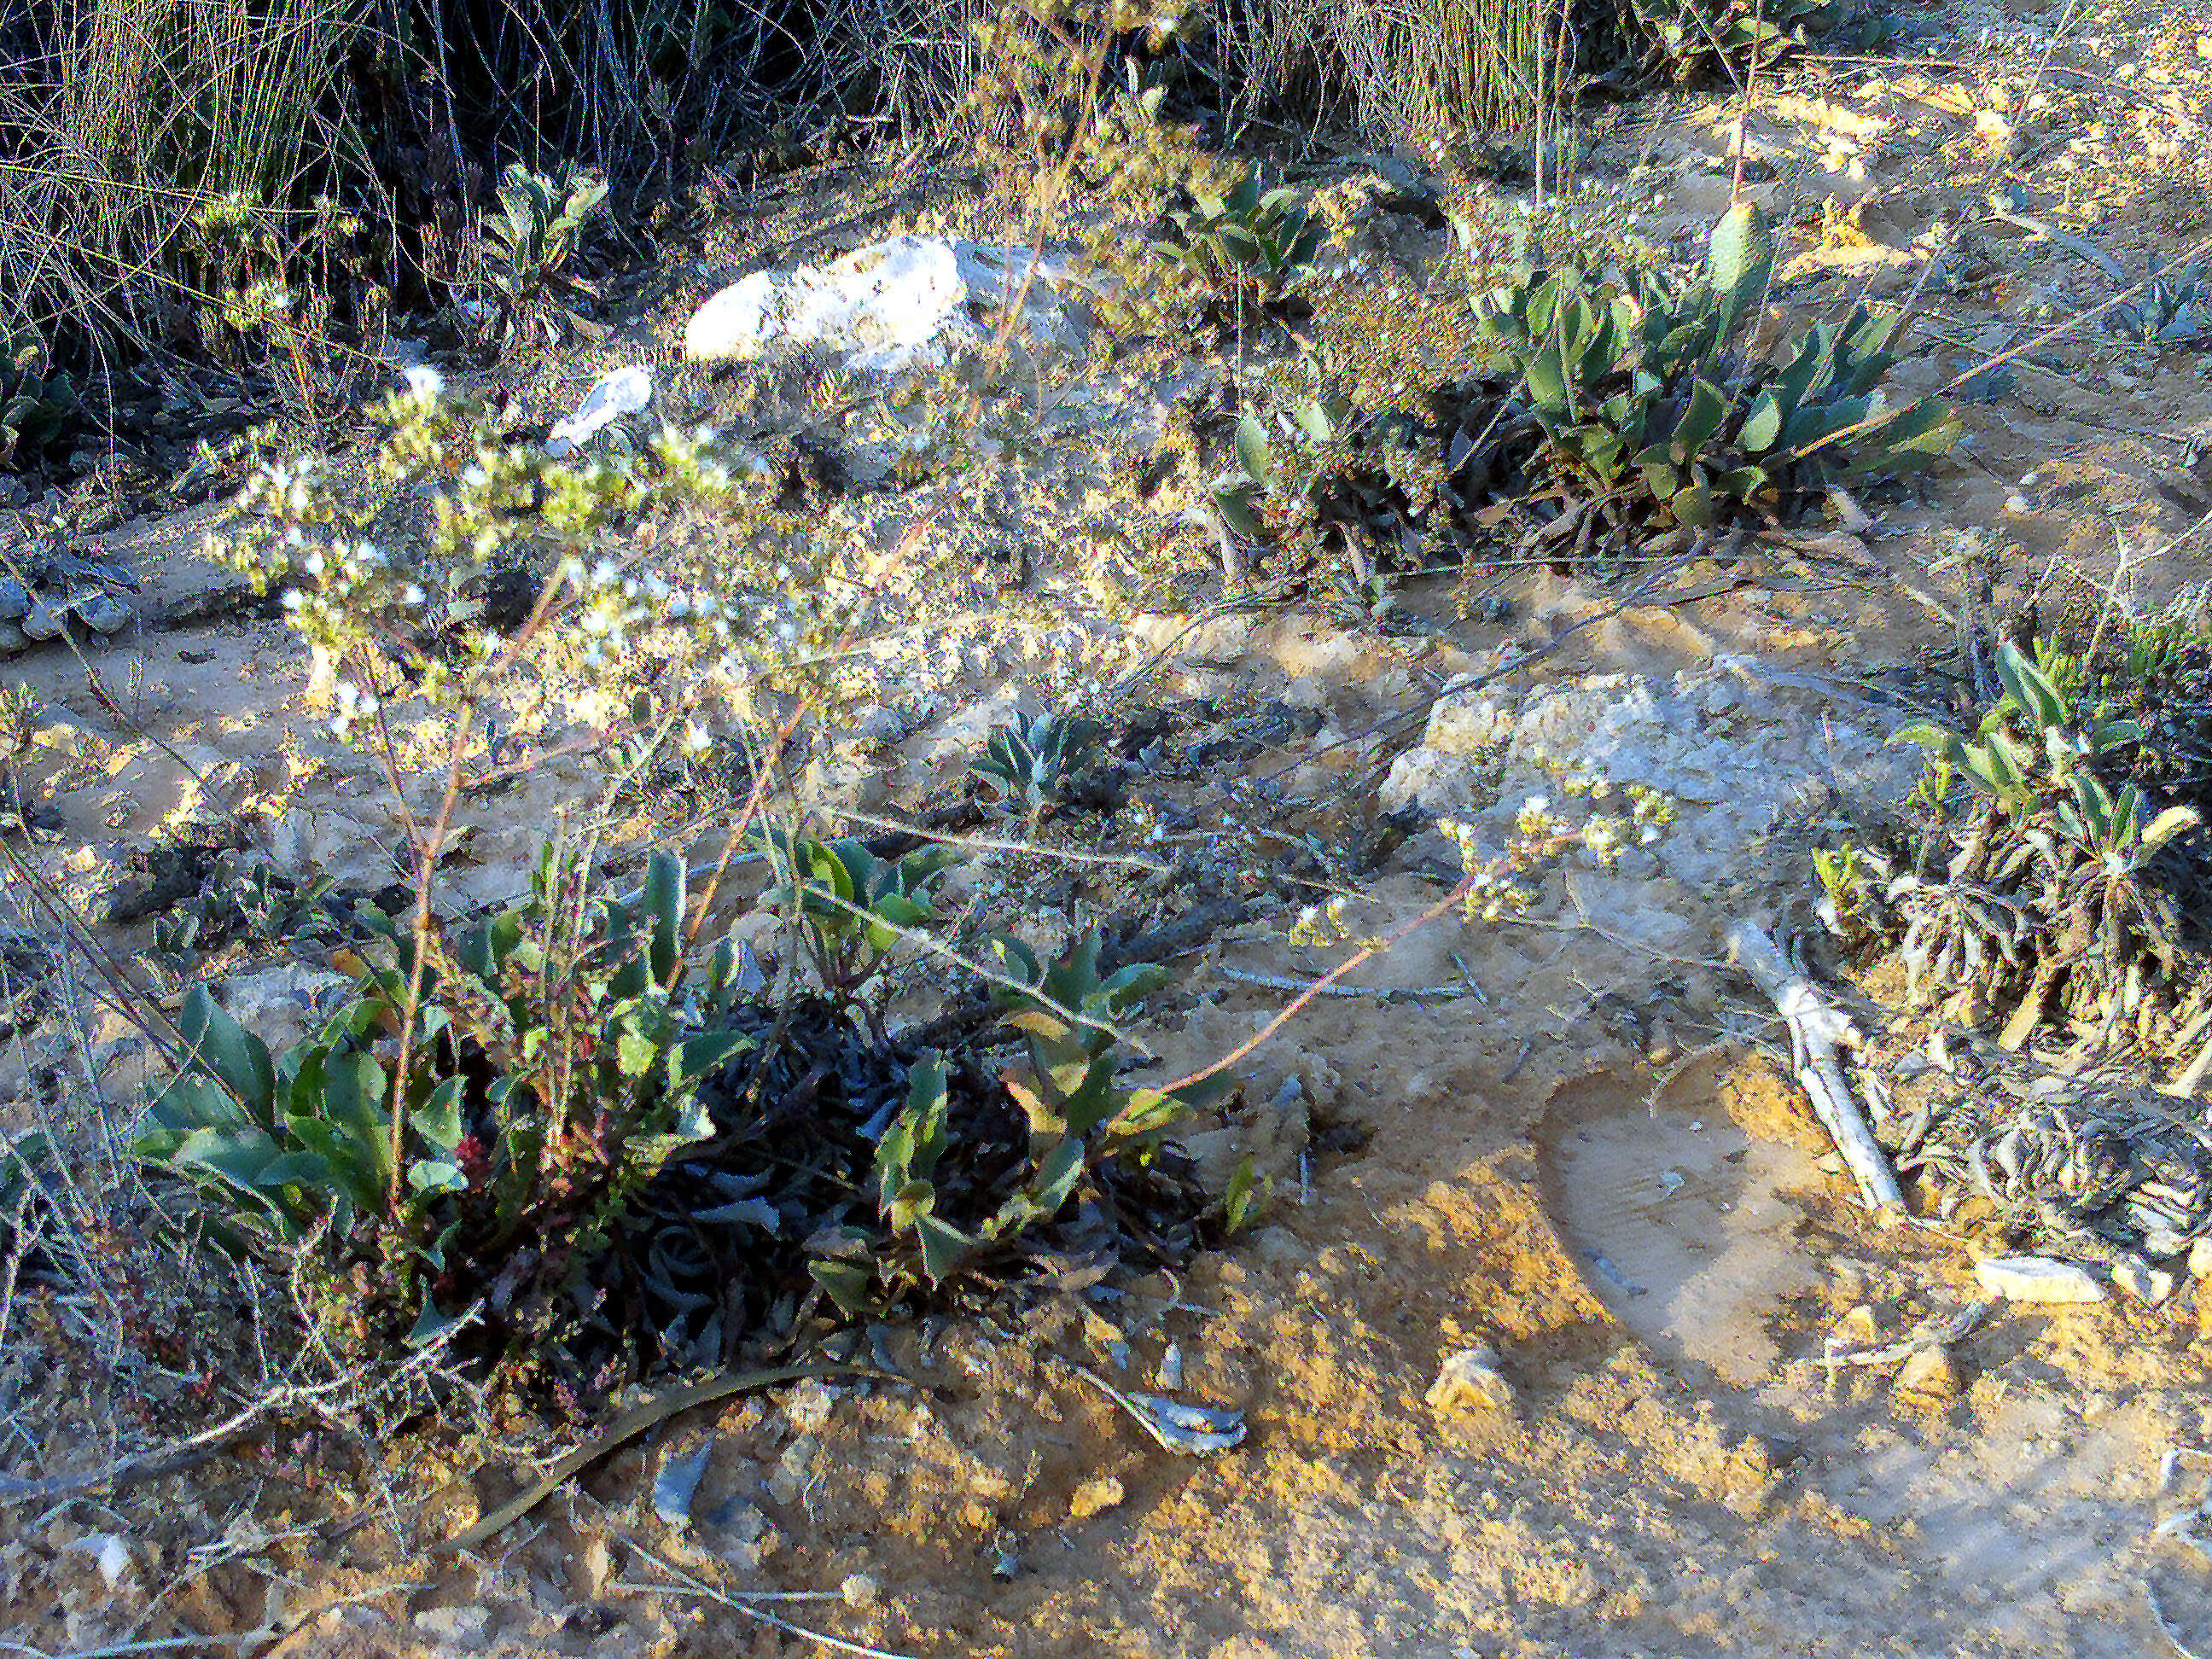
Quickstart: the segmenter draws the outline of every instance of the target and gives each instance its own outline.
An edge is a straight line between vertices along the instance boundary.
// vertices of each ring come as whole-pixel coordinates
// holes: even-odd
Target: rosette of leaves
[[[2148,286],[2140,299],[2116,306],[2110,314],[2110,325],[2117,331],[2143,343],[2160,346],[2191,341],[2212,331],[2212,283],[2196,264],[2169,271],[2155,254],[2149,260]]]
[[[838,1006],[850,1006],[907,933],[930,920],[933,912],[929,890],[960,855],[955,848],[933,844],[894,859],[879,857],[857,839],[821,841],[770,828],[760,837],[776,882],[771,900],[793,921],[823,988]]]
[[[356,994],[317,1032],[275,1058],[199,987],[188,994],[179,1023],[187,1056],[151,1101],[134,1152],[199,1190],[209,1235],[234,1249],[272,1254],[323,1232],[325,1318],[339,1334],[362,1342],[436,1333],[477,1303],[500,1350],[553,1333],[592,1299],[576,1291],[634,1196],[673,1153],[712,1133],[700,1085],[756,1042],[726,1025],[741,984],[738,954],[726,941],[696,971],[682,952],[685,888],[681,862],[656,854],[638,902],[586,901],[580,867],[549,850],[528,900],[448,940],[434,931],[421,940],[386,923],[390,960],[360,962]]]
[[[62,434],[78,403],[67,375],[49,371],[45,348],[33,335],[19,333],[0,337],[0,466],[31,456]]]
[[[609,190],[605,180],[566,161],[549,174],[536,173],[518,161],[504,169],[495,210],[486,215],[483,228],[487,254],[499,268],[501,283],[511,301],[520,303],[538,294],[559,275],[576,252],[584,227],[602,210]]]
[[[1307,397],[1262,416],[1249,413],[1239,421],[1234,441],[1235,471],[1214,485],[1212,500],[1224,521],[1235,532],[1272,545],[1304,546],[1310,552],[1339,547],[1351,553],[1359,580],[1372,575],[1370,550],[1399,555],[1416,568],[1422,562],[1413,499],[1420,491],[1407,485],[1405,475],[1415,470],[1424,434],[1411,417],[1395,410],[1361,416],[1340,394]]]
[[[1688,76],[1712,65],[1739,76],[1754,63],[1763,68],[1794,52],[1808,49],[1815,37],[1850,21],[1856,9],[1851,0],[1632,0],[1633,14],[1652,41],[1656,55],[1679,76]]]
[[[2035,659],[2008,641],[1996,655],[2004,694],[1969,735],[1924,720],[1906,725],[1894,737],[1927,750],[1930,763],[1911,802],[1924,827],[1907,860],[1861,849],[1866,869],[1850,896],[1861,917],[1899,951],[1916,995],[1969,994],[1987,1011],[2005,1012],[2003,1040],[2016,1047],[2055,1013],[2100,1047],[2125,1034],[2151,1043],[2187,1024],[2205,993],[2201,876],[2185,850],[2202,818],[2192,806],[2159,804],[2120,770],[2121,751],[2140,739],[2140,726],[2067,682],[2080,661],[2044,647]]]
[[[1018,712],[1013,721],[993,726],[983,755],[969,763],[968,770],[1007,810],[1023,811],[1033,834],[1050,808],[1062,800],[1097,749],[1102,729],[1098,723],[1063,711],[1032,717]]]
[[[1152,245],[1155,255],[1181,274],[1219,311],[1264,307],[1279,302],[1298,275],[1310,265],[1324,239],[1324,228],[1313,222],[1304,197],[1288,186],[1262,189],[1257,167],[1248,165],[1226,191],[1216,191],[1194,182],[1188,186],[1194,206],[1169,213],[1178,235]]]
[[[1484,475],[1518,471],[1558,505],[1540,537],[1548,553],[1589,553],[1602,534],[1616,542],[1640,527],[1704,529],[1747,507],[1787,514],[1837,476],[1893,473],[1929,464],[1956,443],[1960,428],[1948,404],[1930,398],[1896,410],[1878,384],[1893,364],[1903,319],[1857,307],[1844,323],[1820,323],[1779,356],[1757,352],[1747,335],[1773,274],[1772,234],[1755,207],[1739,204],[1714,227],[1702,277],[1689,281],[1645,271],[1624,286],[1570,267],[1477,299],[1477,333],[1494,367],[1516,378],[1503,412],[1479,384],[1468,398],[1449,450],[1462,499],[1472,500]]]
[[[887,1237],[871,1261],[826,1260],[813,1264],[814,1277],[849,1311],[878,1307],[918,1287],[935,1287],[1005,1256],[1037,1230],[1054,1221],[1088,1187],[1127,1224],[1143,1212],[1142,1192],[1172,1128],[1227,1085],[1218,1081],[1170,1092],[1126,1081],[1114,1024],[1135,1002],[1172,980],[1167,970],[1145,963],[1102,972],[1098,936],[1089,933],[1063,957],[1045,965],[1020,942],[1001,936],[993,942],[1007,981],[996,994],[1008,1027],[1020,1035],[1027,1065],[1006,1071],[1000,1081],[1026,1121],[1026,1144],[1004,1194],[980,1210],[972,1181],[957,1188],[947,1172],[972,1163],[981,1149],[961,1145],[952,1124],[945,1066],[933,1062],[915,1066],[907,1101],[878,1143],[868,1185]],[[1187,1196],[1170,1209],[1192,1212]]]

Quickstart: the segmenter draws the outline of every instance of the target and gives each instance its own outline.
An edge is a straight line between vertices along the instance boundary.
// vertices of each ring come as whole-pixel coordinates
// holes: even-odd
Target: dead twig
[[[1898,1343],[1878,1348],[1845,1352],[1832,1337],[1828,1350],[1815,1362],[1832,1372],[1844,1366],[1878,1366],[1900,1362],[1923,1350],[1947,1346],[1967,1334],[1988,1315],[1990,1304],[1977,1299],[1942,1326],[1924,1330]]]
[[[1298,993],[1314,992],[1319,994],[1345,998],[1372,998],[1387,1001],[1395,1000],[1455,1000],[1475,994],[1472,986],[1437,986],[1400,988],[1334,984],[1253,973],[1224,964],[1218,970],[1221,976],[1232,981],[1267,988]]]
[[[1808,981],[1793,970],[1770,939],[1753,922],[1740,920],[1730,922],[1726,936],[1730,958],[1751,977],[1790,1025],[1796,1076],[1857,1182],[1863,1202],[1869,1210],[1903,1206],[1903,1198],[1887,1159],[1852,1097],[1837,1055],[1838,1045],[1856,1045],[1858,1031],[1848,1016],[1827,1006]]]
[[[739,1615],[838,1652],[859,1656],[863,1659],[911,1659],[909,1656],[856,1642],[800,1625],[767,1611],[741,1592],[733,1594],[718,1589],[669,1561],[628,1534],[616,1534],[622,1543],[638,1557],[667,1576],[673,1582],[663,1583],[625,1580],[617,1587],[628,1590],[668,1594],[687,1594],[707,1599]]]

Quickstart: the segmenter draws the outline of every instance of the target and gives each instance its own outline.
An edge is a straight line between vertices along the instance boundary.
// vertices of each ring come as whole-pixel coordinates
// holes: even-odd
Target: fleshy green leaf
[[[258,1037],[247,1031],[216,1004],[206,987],[198,985],[187,995],[179,1015],[179,1030],[200,1066],[216,1079],[265,1127],[273,1122],[274,1075],[268,1050]]]
[[[466,1079],[458,1075],[441,1081],[426,1103],[414,1112],[411,1121],[413,1128],[433,1146],[450,1153],[458,1144],[464,1132],[460,1108]]]
[[[1718,335],[1722,345],[1730,342],[1743,315],[1764,294],[1771,277],[1775,250],[1772,234],[1762,213],[1749,202],[1734,204],[1709,236],[1706,273],[1718,301]]]

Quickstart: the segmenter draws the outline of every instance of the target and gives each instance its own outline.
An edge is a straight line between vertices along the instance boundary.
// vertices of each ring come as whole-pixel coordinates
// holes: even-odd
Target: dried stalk
[[[1856,1180],[1863,1205],[1870,1210],[1904,1206],[1902,1196],[1887,1160],[1853,1098],[1836,1054],[1839,1044],[1856,1045],[1861,1036],[1847,1015],[1828,1006],[1804,976],[1796,973],[1768,936],[1754,923],[1739,919],[1729,923],[1726,936],[1730,958],[1757,984],[1790,1026],[1797,1078]]]

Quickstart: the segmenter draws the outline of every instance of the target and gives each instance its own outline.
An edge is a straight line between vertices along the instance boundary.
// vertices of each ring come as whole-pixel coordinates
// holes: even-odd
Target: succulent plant
[[[2212,278],[2208,278],[2200,265],[2191,264],[2170,272],[2154,254],[2149,258],[2148,287],[2140,300],[2116,306],[2109,315],[2113,329],[2146,344],[2165,345],[2194,339],[2212,331]]]
[[[34,453],[62,434],[78,402],[67,375],[50,371],[44,346],[28,333],[15,333],[0,337],[0,465],[7,465]]]
[[[1301,270],[1310,264],[1323,240],[1323,228],[1313,222],[1304,197],[1288,186],[1262,191],[1256,167],[1249,166],[1227,191],[1217,193],[1200,185],[1190,186],[1195,208],[1170,213],[1179,232],[1177,240],[1154,244],[1154,252],[1188,274],[1195,283],[1224,300],[1265,304],[1279,299]]]
[[[1636,472],[1662,520],[1702,529],[1736,504],[1805,495],[1832,474],[1897,471],[1927,464],[1955,444],[1960,430],[1949,405],[1932,398],[1895,411],[1877,385],[1893,365],[1903,318],[1857,307],[1844,323],[1818,323],[1783,357],[1755,355],[1744,336],[1773,272],[1773,237],[1757,209],[1741,204],[1718,222],[1709,240],[1705,275],[1689,282],[1644,272],[1626,286],[1596,279],[1573,267],[1477,300],[1477,332],[1498,363],[1516,377],[1542,437],[1539,461],[1604,494],[1620,491]]]
[[[602,209],[609,190],[605,181],[565,161],[550,174],[536,173],[517,161],[506,167],[498,196],[498,211],[486,216],[483,229],[489,255],[501,268],[501,283],[512,301],[520,301],[534,295],[555,277],[574,254],[583,226]]]
[[[1018,713],[1014,721],[993,727],[984,755],[969,765],[969,771],[1006,806],[1024,811],[1033,830],[1041,822],[1047,810],[1062,797],[1096,749],[1102,730],[1097,723],[1067,714],[1051,714],[1034,718]]]

